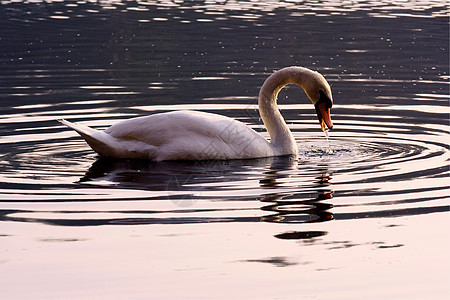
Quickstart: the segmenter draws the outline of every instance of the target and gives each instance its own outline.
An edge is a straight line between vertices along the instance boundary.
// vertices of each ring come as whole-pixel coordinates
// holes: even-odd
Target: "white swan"
[[[154,114],[149,116],[138,117],[123,121],[113,125],[104,131],[100,131],[64,120],[59,121],[77,132],[82,136],[95,152],[104,157],[125,158],[142,158],[160,161],[165,160],[178,160],[241,159],[288,155],[298,155],[298,149],[294,138],[278,109],[276,102],[279,91],[288,84],[296,84],[302,87],[315,107],[322,130],[333,127],[330,116],[330,109],[333,102],[330,86],[320,73],[301,67],[287,67],[272,74],[264,83],[260,91],[258,101],[260,114],[264,124],[270,136],[270,142],[246,125],[233,119],[220,115],[202,112],[190,111],[178,111]]]

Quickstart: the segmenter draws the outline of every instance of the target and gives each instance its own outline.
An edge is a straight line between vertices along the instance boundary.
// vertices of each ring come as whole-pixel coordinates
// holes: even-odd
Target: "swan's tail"
[[[108,134],[91,128],[87,126],[74,123],[68,121],[63,119],[59,119],[58,121],[63,124],[74,130],[83,137],[90,147],[97,153],[101,156],[110,157],[120,157],[123,150],[119,140]]]

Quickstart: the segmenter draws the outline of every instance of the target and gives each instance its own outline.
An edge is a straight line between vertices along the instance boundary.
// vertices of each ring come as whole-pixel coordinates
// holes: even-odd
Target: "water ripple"
[[[119,160],[97,159],[90,149],[74,134],[57,125],[41,127],[45,134],[18,132],[14,136],[0,139],[5,151],[0,162],[3,171],[0,180],[2,203],[9,203],[10,209],[4,212],[3,220],[9,220],[74,226],[110,224],[168,224],[230,222],[277,222],[292,223],[319,222],[351,218],[395,216],[446,210],[449,146],[441,142],[448,126],[415,126],[407,131],[396,118],[375,119],[365,118],[371,110],[366,106],[349,106],[350,115],[344,116],[345,123],[336,122],[337,130],[333,131],[328,144],[324,137],[318,136],[305,137],[301,130],[294,132],[300,148],[299,162],[288,158],[271,158],[245,161],[215,162],[151,162],[135,160]],[[108,207],[117,205],[112,203],[132,203],[128,210],[119,212],[70,210],[71,203],[84,202],[84,209],[97,207],[99,203],[107,203]],[[57,211],[21,211],[22,203],[29,207],[36,203],[51,203]],[[145,211],[149,209],[151,214],[164,215],[164,218],[149,217]],[[284,111],[288,116],[295,117],[292,107]],[[345,126],[362,120],[359,126]],[[138,215],[132,219],[128,215],[132,212]],[[105,118],[101,124],[113,122]],[[423,138],[420,132],[426,132],[427,138]],[[81,218],[72,218],[77,213]],[[300,129],[304,124],[294,126]]]
[[[61,4],[58,0],[46,0],[45,3],[50,6],[54,6],[56,10],[48,18],[63,22],[72,18],[83,18],[93,14],[101,15],[112,12],[124,13],[129,12],[145,14],[155,7],[165,14],[150,19],[142,18],[137,21],[142,23],[174,21],[178,20],[182,23],[188,24],[193,21],[200,22],[221,22],[233,18],[254,22],[261,18],[265,14],[279,10],[289,10],[292,18],[296,18],[305,16],[328,17],[347,14],[360,11],[367,12],[372,17],[386,18],[413,17],[429,18],[438,17],[448,17],[449,13],[446,1],[393,1],[389,0],[383,1],[337,1],[333,0],[316,2],[294,1],[282,1],[284,0],[266,2],[244,1],[200,1],[195,4],[186,5],[186,1],[101,1],[97,3],[89,2],[82,2]],[[24,12],[13,8],[19,3],[31,6],[41,5],[44,1],[18,1],[2,0],[1,4],[6,6],[11,15],[20,15]],[[170,12],[178,10],[182,12],[186,10],[193,10],[200,16],[193,20],[188,20],[175,16]],[[31,15],[26,21],[32,23],[36,21]]]

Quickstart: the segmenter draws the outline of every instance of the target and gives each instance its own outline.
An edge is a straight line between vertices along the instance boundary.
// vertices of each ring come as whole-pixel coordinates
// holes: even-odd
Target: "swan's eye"
[[[327,96],[326,95],[324,91],[323,90],[319,90],[320,97],[318,101],[317,100],[317,104],[326,102],[328,108],[330,108],[332,107],[332,103],[331,99]]]

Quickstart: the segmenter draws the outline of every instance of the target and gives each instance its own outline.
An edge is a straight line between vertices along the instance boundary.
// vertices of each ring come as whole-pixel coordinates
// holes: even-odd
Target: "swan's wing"
[[[156,160],[192,159],[221,159],[248,158],[269,156],[273,155],[273,151],[269,144],[263,137],[241,122],[219,115],[209,113],[190,111],[177,111],[134,118],[118,123],[108,128],[105,132],[114,137],[121,140],[136,140],[157,147]]]

